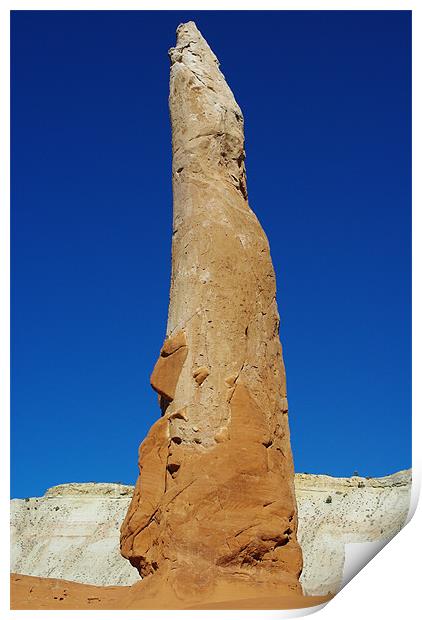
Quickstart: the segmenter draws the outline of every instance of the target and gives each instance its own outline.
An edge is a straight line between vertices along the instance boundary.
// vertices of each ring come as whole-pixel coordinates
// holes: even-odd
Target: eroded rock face
[[[140,579],[138,573],[119,553],[119,528],[127,512],[135,487],[120,484],[102,483],[73,483],[50,488],[42,498],[11,499],[11,572],[44,577],[49,577],[105,586],[131,585]],[[295,474],[295,487],[298,506],[298,537],[303,552],[304,566],[300,579],[304,593],[315,595],[337,592],[342,582],[346,543],[388,541],[403,527],[409,508],[411,492],[411,471],[402,471],[383,478],[334,478],[330,476],[306,474]]]
[[[159,359],[158,359],[151,377],[151,385],[156,392],[160,395],[164,402],[171,402],[174,398],[179,376],[187,356],[187,350],[185,334],[182,331],[166,340],[161,350]]]
[[[286,384],[279,334],[279,317],[276,301],[275,277],[267,238],[247,200],[243,121],[242,113],[219,68],[219,62],[192,21],[177,28],[177,46],[171,50],[170,101],[173,142],[173,195],[174,199],[171,290],[166,340],[150,381],[160,397],[162,417],[155,423],[140,448],[139,461],[140,474],[134,496],[121,531],[121,552],[143,575],[167,581],[178,596],[200,597],[203,587],[217,587],[220,580],[300,591],[299,577],[302,569],[302,555],[297,540],[297,515],[287,413]]]

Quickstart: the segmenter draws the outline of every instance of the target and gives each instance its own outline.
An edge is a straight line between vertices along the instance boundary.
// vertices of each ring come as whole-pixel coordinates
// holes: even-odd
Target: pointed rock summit
[[[289,431],[285,372],[280,341],[275,279],[267,237],[247,201],[243,115],[219,68],[218,60],[192,21],[177,27],[177,47],[170,49],[170,99],[173,151],[173,219],[172,270],[167,335],[151,377],[151,385],[159,396],[161,415],[139,448],[139,475],[133,499],[121,530],[121,552],[138,570],[150,592],[168,588],[181,600],[202,600],[205,592],[221,593],[232,587],[240,591],[301,592],[299,582],[303,559],[297,540],[297,515]]]

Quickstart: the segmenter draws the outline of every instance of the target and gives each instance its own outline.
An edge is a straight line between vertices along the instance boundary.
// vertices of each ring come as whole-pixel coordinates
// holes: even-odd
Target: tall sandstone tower
[[[173,194],[174,198],[171,289],[166,338],[151,377],[151,385],[158,394],[162,415],[151,428],[139,451],[139,476],[132,501],[121,530],[121,551],[149,582],[169,586],[178,598],[200,599],[205,589],[261,587],[282,593],[300,592],[301,551],[296,538],[297,517],[289,432],[285,373],[280,342],[275,277],[267,238],[248,202],[246,186],[243,115],[219,68],[219,62],[192,21],[177,28],[177,46],[170,50],[170,103],[173,149]]]

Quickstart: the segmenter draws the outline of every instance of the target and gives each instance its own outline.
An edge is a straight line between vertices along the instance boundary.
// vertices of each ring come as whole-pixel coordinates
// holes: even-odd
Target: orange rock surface
[[[332,596],[315,596],[281,595],[274,594],[267,596],[261,595],[259,591],[251,592],[245,596],[229,589],[222,590],[210,598],[205,595],[201,604],[189,607],[178,601],[167,589],[162,591],[159,598],[151,598],[142,583],[131,586],[116,586],[102,587],[82,584],[70,581],[11,574],[11,610],[47,610],[51,609],[76,610],[177,609],[285,609],[302,608],[316,606],[327,602]]]
[[[222,74],[217,59],[192,21],[177,28],[177,46],[171,50],[170,97],[173,143],[173,226],[171,291],[166,339],[150,381],[160,397],[162,417],[153,425],[139,450],[140,473],[131,504],[121,530],[121,551],[148,581],[144,587],[158,594],[168,588],[178,600],[194,605],[222,589],[250,592],[258,586],[262,595],[301,594],[299,579],[302,568],[302,553],[297,541],[297,515],[290,444],[285,372],[280,341],[275,279],[268,241],[247,200],[243,122],[242,113]]]

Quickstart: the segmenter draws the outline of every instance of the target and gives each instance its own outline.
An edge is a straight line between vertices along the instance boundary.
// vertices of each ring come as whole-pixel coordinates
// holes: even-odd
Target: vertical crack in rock
[[[151,378],[151,384],[160,396],[162,416],[152,427],[140,449],[140,474],[132,502],[121,530],[121,553],[136,567],[152,588],[170,588],[178,598],[200,600],[207,588],[214,591],[227,582],[239,588],[254,587],[301,593],[299,579],[302,568],[302,553],[297,541],[297,514],[287,412],[286,381],[280,341],[274,272],[268,241],[247,200],[243,115],[219,68],[218,60],[192,21],[177,28],[177,45],[170,50],[170,103],[173,155],[173,212],[172,271],[167,336]]]

